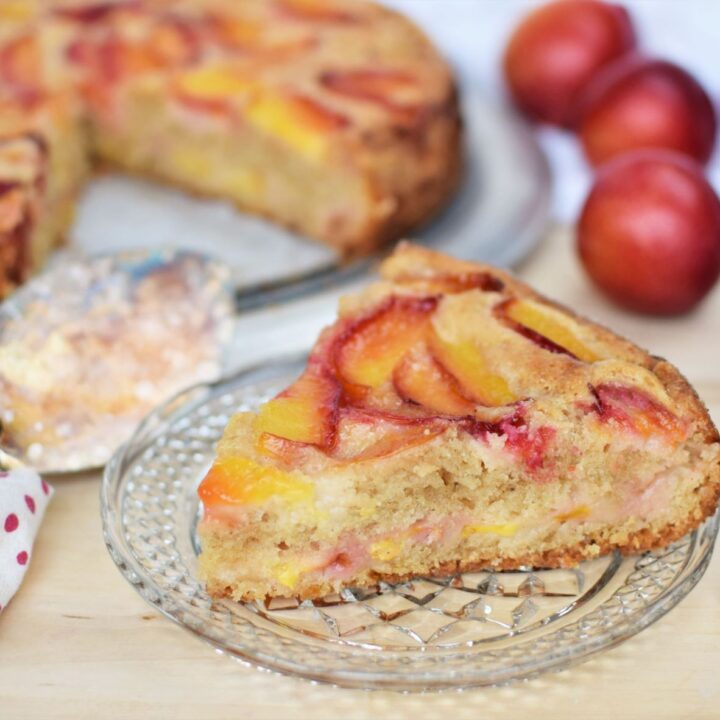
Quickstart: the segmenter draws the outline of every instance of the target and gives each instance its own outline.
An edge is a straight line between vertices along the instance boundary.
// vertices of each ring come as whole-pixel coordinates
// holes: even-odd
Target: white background
[[[431,36],[451,61],[466,68],[471,68],[472,77],[491,98],[506,100],[500,63],[505,44],[516,23],[533,7],[544,3],[527,0],[384,0],[384,4],[395,7],[414,18]],[[717,107],[720,90],[720,0],[632,0],[622,3],[631,13],[643,54],[666,58],[681,65],[699,79]],[[592,177],[576,141],[571,134],[544,127],[538,129],[542,144],[550,158],[554,173],[554,197],[553,208],[556,219],[573,222],[578,214]],[[717,149],[707,170],[716,187],[720,189],[720,153]]]

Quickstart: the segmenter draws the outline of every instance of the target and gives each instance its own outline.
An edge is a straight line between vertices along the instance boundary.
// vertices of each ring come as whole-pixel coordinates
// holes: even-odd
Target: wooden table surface
[[[99,515],[99,476],[53,479],[55,493],[35,547],[33,560],[21,590],[0,617],[0,718],[162,718],[203,720],[213,718],[401,718],[506,718],[510,717],[607,719],[720,718],[720,557],[716,556],[702,581],[678,607],[640,635],[576,668],[503,688],[419,695],[337,689],[247,668],[216,653],[147,606],[115,568],[103,544]],[[637,317],[614,310],[590,288],[575,260],[570,232],[556,229],[518,270],[520,275],[548,294],[597,319],[676,363],[694,384],[718,422],[720,418],[720,287],[693,316],[671,321]],[[316,322],[332,315],[330,305],[312,316]]]

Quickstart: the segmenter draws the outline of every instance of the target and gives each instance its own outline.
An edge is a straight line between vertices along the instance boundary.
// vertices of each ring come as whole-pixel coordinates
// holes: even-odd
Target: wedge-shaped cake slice
[[[720,439],[701,401],[675,367],[542,297],[506,273],[403,244],[381,267],[382,279],[358,295],[342,300],[338,321],[320,335],[301,378],[254,413],[239,413],[232,419],[218,447],[216,461],[198,489],[203,504],[201,572],[211,594],[243,600],[271,596],[317,597],[347,586],[366,586],[387,580],[476,569],[569,566],[617,549],[630,554],[669,544],[697,526],[715,510],[720,492]]]

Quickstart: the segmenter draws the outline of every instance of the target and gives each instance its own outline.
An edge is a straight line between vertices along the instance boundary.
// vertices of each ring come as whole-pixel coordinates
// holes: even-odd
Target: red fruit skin
[[[600,289],[621,306],[646,314],[669,315],[689,312],[710,291],[720,275],[720,201],[705,177],[700,166],[684,155],[667,151],[645,150],[625,154],[602,167],[583,209],[578,226],[578,247],[581,260],[588,273]]]
[[[63,18],[81,23],[91,24],[101,22],[111,15],[119,10],[136,9],[140,6],[138,0],[127,0],[124,2],[114,2],[111,0],[102,0],[99,2],[90,3],[83,5],[56,8],[53,12],[57,15]]]
[[[693,76],[681,68],[667,61],[641,58],[626,58],[611,65],[597,75],[583,94],[579,103],[579,133],[586,156],[592,164],[598,165],[617,155],[630,150],[644,148],[662,148],[682,152],[705,164],[710,157],[715,143],[717,121],[714,107],[706,92]]]
[[[503,62],[505,76],[514,101],[521,110],[533,119],[568,127],[574,125],[576,117],[576,102],[581,90],[601,68],[631,51],[635,47],[636,37],[629,14],[620,6],[589,0],[563,0],[547,4],[533,11],[522,20],[511,36],[505,51]]]

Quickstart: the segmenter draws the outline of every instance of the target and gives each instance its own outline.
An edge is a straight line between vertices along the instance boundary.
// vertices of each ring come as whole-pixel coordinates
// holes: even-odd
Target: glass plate
[[[221,260],[230,268],[237,290],[239,308],[244,309],[297,296],[363,274],[380,255],[344,264],[336,252],[264,220],[237,211],[227,202],[195,198],[170,188],[121,175],[108,175],[94,179],[84,193],[72,231],[71,246],[55,256],[58,263],[72,253],[90,254],[140,248],[172,247],[204,253]],[[431,222],[411,234],[419,242],[459,257],[507,266],[521,259],[538,241],[548,222],[551,178],[548,165],[531,128],[506,107],[490,100],[477,90],[474,78],[460,78],[465,126],[465,176],[453,201]],[[122,222],[109,222],[108,218],[122,218]]]
[[[304,364],[304,358],[248,370],[214,384],[195,386],[152,413],[106,467],[101,493],[104,536],[111,555],[125,577],[147,601],[171,619],[232,657],[275,671],[350,687],[426,690],[497,684],[567,667],[634,635],[669,611],[696,585],[707,567],[718,530],[718,515],[669,548],[624,559],[617,553],[583,564],[576,569],[471,573],[442,579],[422,578],[396,585],[381,584],[375,591],[351,591],[318,602],[263,604],[211,600],[198,579],[196,524],[199,514],[196,487],[212,460],[213,448],[231,414],[238,409],[252,410],[298,375]]]

